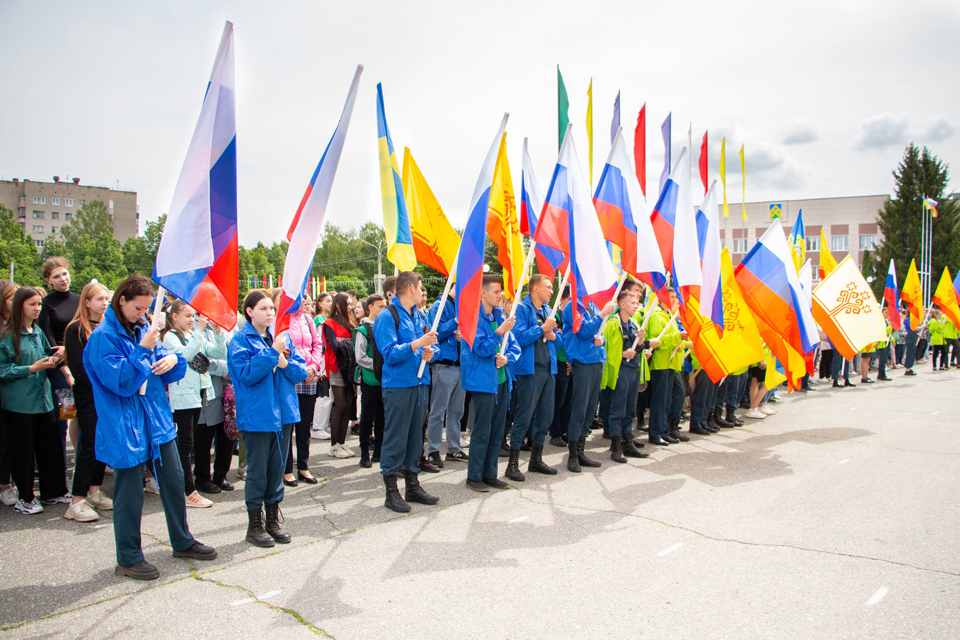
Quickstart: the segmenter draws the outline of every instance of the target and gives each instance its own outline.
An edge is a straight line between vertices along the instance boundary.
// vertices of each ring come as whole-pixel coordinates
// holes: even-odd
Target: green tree
[[[875,277],[872,286],[875,295],[881,296],[890,259],[895,261],[898,283],[902,286],[912,259],[920,260],[923,197],[938,201],[939,217],[933,221],[932,252],[932,287],[935,287],[945,266],[957,267],[960,263],[960,238],[957,234],[958,221],[960,221],[960,203],[949,199],[947,188],[949,182],[948,167],[925,147],[921,149],[911,143],[905,150],[902,161],[893,173],[896,184],[894,198],[886,202],[878,214],[878,227],[884,238],[873,252],[864,255],[863,275]]]
[[[76,213],[72,222],[62,228],[63,246],[66,250],[66,255],[73,263],[71,290],[78,292],[94,278],[112,290],[128,275],[124,262],[124,256],[121,243],[113,236],[113,223],[106,206],[102,201],[96,200],[85,203]],[[54,242],[45,247],[44,256],[53,255],[52,251],[61,249],[58,243]]]
[[[144,234],[140,236],[133,236],[127,239],[122,248],[124,262],[131,273],[137,273],[148,277],[152,276],[160,241],[166,221],[166,214],[162,214],[157,220],[147,223]]]
[[[36,249],[34,241],[26,235],[19,222],[14,215],[14,211],[0,204],[0,270],[3,278],[10,277],[8,272],[10,264],[14,263],[14,279],[19,284],[33,286],[40,286],[44,284],[41,273],[41,261]]]

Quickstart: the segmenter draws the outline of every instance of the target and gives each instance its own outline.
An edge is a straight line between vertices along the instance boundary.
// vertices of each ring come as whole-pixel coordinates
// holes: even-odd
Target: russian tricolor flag
[[[664,183],[659,196],[650,217],[651,223],[657,242],[661,256],[663,265],[672,271],[674,267],[674,235],[676,223],[676,214],[681,190],[678,183],[683,157],[675,163],[672,171]],[[686,171],[689,180],[689,166]]]
[[[521,192],[520,223],[520,229],[521,233],[532,239],[533,234],[537,227],[538,221],[537,212],[541,210],[543,203],[540,189],[532,168],[532,161],[529,155],[527,138],[524,138],[523,148]],[[552,275],[557,268],[564,270],[566,259],[563,253],[546,246],[534,243],[535,254],[539,273]]]
[[[469,207],[469,216],[462,237],[457,259],[455,293],[457,316],[462,339],[472,348],[479,320],[480,300],[482,285],[488,204],[492,187],[497,156],[509,114],[504,114],[501,124],[484,160]]]
[[[707,193],[696,214],[696,224],[701,264],[702,280],[699,299],[701,316],[710,319],[717,327],[718,332],[722,333],[725,323],[723,310],[724,306],[721,267],[721,257],[722,249],[719,232],[719,217],[716,190],[716,179],[709,186]]]
[[[790,254],[780,220],[776,219],[736,268],[735,276],[752,311],[760,318],[778,335],[800,354],[810,354],[819,342],[819,336],[812,315],[811,309],[807,306],[798,275]]]
[[[679,300],[683,305],[691,294],[699,298],[702,281],[699,244],[696,217],[691,198],[690,166],[686,158],[688,150],[683,148],[672,173],[667,182],[667,188],[671,182],[677,185],[677,195],[674,216],[675,227],[673,235],[672,268],[674,286]]]
[[[303,292],[310,274],[316,248],[321,238],[325,212],[350,122],[363,66],[358,65],[337,127],[323,154],[306,190],[287,234],[289,245],[286,256],[282,281],[283,289],[278,308],[274,336],[289,328],[291,316],[300,310],[303,300]]]
[[[899,303],[900,297],[898,289],[894,260],[891,258],[885,284],[885,287],[883,296],[887,303],[888,313],[892,329],[899,331],[901,327],[902,321],[899,310]],[[956,288],[956,281],[954,285]]]
[[[610,299],[616,288],[617,275],[609,255],[594,205],[575,148],[571,133],[572,126],[568,126],[533,240],[566,254],[570,262],[570,279],[571,293],[574,300],[581,300],[586,307],[591,302],[599,305]],[[573,331],[578,332],[580,324],[579,307],[575,305],[573,315]]]
[[[159,246],[152,280],[228,331],[236,325],[239,270],[237,215],[237,187],[234,44],[232,23],[226,22],[197,123],[182,167]]]
[[[663,287],[666,282],[665,270],[641,189],[622,135],[622,129],[618,129],[594,196],[594,202],[604,237],[622,250],[621,262],[622,268],[656,289]]]

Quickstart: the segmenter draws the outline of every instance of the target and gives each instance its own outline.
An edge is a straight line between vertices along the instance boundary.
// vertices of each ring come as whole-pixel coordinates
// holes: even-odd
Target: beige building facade
[[[25,231],[35,242],[39,250],[47,239],[60,239],[63,227],[71,223],[77,211],[84,203],[99,200],[105,204],[113,222],[113,234],[121,243],[139,233],[139,215],[136,192],[111,189],[106,187],[81,184],[79,177],[69,181],[61,181],[59,176],[55,176],[52,183],[18,179],[0,180],[0,202],[15,212],[15,216]]]

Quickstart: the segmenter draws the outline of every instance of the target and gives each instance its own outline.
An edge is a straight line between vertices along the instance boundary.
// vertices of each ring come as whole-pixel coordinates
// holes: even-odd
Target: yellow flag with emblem
[[[506,132],[502,136],[495,167],[494,176],[488,205],[487,232],[490,238],[498,248],[498,263],[503,267],[503,291],[505,296],[512,300],[522,273],[525,259],[511,174],[506,151]]]
[[[873,293],[857,267],[856,263],[849,254],[821,282],[812,293],[812,311],[814,319],[827,335],[836,350],[846,359],[852,358],[870,343],[884,340],[886,336],[886,323]]]

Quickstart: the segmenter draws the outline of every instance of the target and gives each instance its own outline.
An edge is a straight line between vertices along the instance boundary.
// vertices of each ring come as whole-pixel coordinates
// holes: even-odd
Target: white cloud
[[[955,132],[955,128],[946,118],[941,116],[932,120],[919,136],[919,139],[924,142],[928,142],[937,143],[942,142],[952,137]]]
[[[857,145],[860,150],[881,149],[893,146],[903,146],[909,141],[908,132],[909,123],[907,117],[887,112],[867,119],[861,122]]]
[[[803,120],[794,120],[786,125],[782,131],[781,142],[786,145],[794,145],[805,144],[815,142],[820,139],[816,126],[811,122]]]

